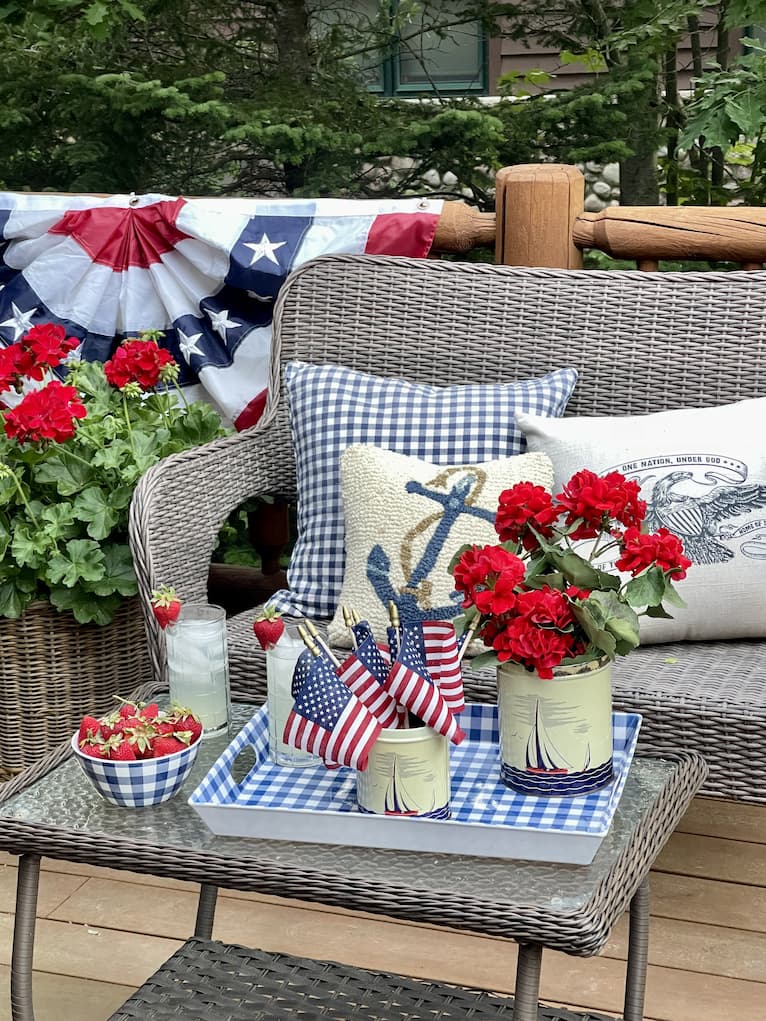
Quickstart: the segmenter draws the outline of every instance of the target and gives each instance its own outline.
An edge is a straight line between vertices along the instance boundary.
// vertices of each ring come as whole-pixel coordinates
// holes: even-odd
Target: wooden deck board
[[[652,879],[652,923],[646,1021],[724,1021],[765,1017],[766,989],[766,809],[698,799],[661,855]],[[194,885],[102,868],[44,860],[35,961],[37,1021],[95,1021],[105,1018],[164,960],[192,929],[197,898]],[[219,902],[215,938],[437,980],[447,980],[512,993],[516,946],[504,940],[280,898],[224,891]],[[550,952],[544,955],[542,995],[548,1001],[617,1014],[621,1008],[627,928],[625,919],[615,929],[601,957],[581,960]],[[0,1021],[10,1019],[7,991],[15,884],[15,858],[0,855]]]

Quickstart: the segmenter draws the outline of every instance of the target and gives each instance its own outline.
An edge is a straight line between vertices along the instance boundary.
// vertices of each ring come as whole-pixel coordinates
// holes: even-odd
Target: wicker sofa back
[[[164,674],[162,641],[147,607],[150,591],[161,582],[174,583],[184,599],[205,599],[208,565],[218,528],[230,510],[257,493],[295,497],[295,470],[281,379],[282,366],[289,360],[336,363],[383,376],[400,376],[431,384],[490,382],[538,376],[551,369],[574,365],[581,374],[567,413],[574,415],[622,415],[693,406],[711,406],[766,393],[766,276],[756,273],[642,273],[529,269],[363,256],[323,256],[295,272],[281,292],[276,309],[270,386],[265,415],[254,429],[167,459],[148,473],[138,486],[132,506],[131,535],[155,669]],[[710,766],[707,793],[766,803],[766,641],[738,641],[649,646],[620,661],[615,670],[615,705],[640,710],[644,716],[641,741],[644,751],[659,753],[683,748],[702,752]],[[252,612],[230,621],[230,653],[233,689],[250,693],[264,690],[265,665],[252,640]],[[467,671],[468,696],[482,700],[495,699],[492,674]],[[189,523],[179,536],[178,521]]]

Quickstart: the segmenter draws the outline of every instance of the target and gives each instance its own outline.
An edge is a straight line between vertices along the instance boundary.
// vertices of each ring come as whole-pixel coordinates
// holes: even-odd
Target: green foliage
[[[331,0],[309,5],[302,0],[242,3],[235,0],[59,0],[33,0],[25,5],[0,1],[0,120],[5,140],[1,185],[8,189],[206,194],[384,195],[424,189],[419,174],[389,183],[386,168],[391,155],[424,160],[423,169],[452,170],[460,183],[485,202],[490,181],[479,165],[497,167],[502,128],[490,110],[470,101],[424,103],[380,100],[368,92],[364,77],[398,39],[412,40],[424,29],[443,39],[455,25],[478,18],[496,28],[494,5],[486,0],[359,3],[355,14]]]
[[[135,483],[148,468],[171,453],[205,442],[224,433],[218,414],[206,403],[179,404],[174,393],[152,390],[133,400],[107,383],[101,363],[83,362],[71,367],[67,382],[78,389],[88,414],[78,422],[73,438],[62,441],[44,440],[37,444],[21,443],[0,433],[0,616],[17,617],[33,599],[47,599],[60,610],[71,610],[78,622],[108,623],[122,599],[138,591],[128,541],[128,510]]]

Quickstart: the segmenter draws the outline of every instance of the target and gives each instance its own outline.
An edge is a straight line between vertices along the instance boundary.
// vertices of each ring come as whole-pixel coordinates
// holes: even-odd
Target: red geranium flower
[[[172,355],[152,341],[130,340],[124,342],[118,347],[113,356],[104,366],[104,373],[109,383],[120,390],[129,383],[136,383],[145,391],[153,389],[159,384],[164,367],[175,364]]]
[[[62,442],[74,436],[76,420],[84,418],[87,413],[85,407],[79,399],[76,388],[54,380],[41,389],[32,391],[25,395],[16,407],[5,414],[4,421],[5,432],[8,438],[16,438],[19,443],[47,440]]]
[[[63,326],[51,323],[42,323],[31,328],[22,339],[21,344],[22,348],[32,356],[35,371],[42,366],[52,368],[59,366],[69,353],[77,347],[79,343],[75,338],[67,337]],[[41,379],[42,375],[36,375],[32,378]]]
[[[650,566],[658,566],[664,571],[672,574],[674,580],[681,580],[686,577],[687,570],[691,565],[691,561],[684,555],[682,540],[662,526],[656,533],[642,535],[637,527],[626,529],[623,541],[623,552],[616,562],[616,569],[630,573],[634,577]]]
[[[508,612],[515,603],[514,589],[521,583],[525,574],[525,565],[520,558],[499,546],[488,545],[483,547],[474,546],[464,551],[454,569],[455,588],[466,596],[463,603],[465,608],[475,605],[484,613],[500,614]]]
[[[575,473],[555,499],[560,508],[566,512],[565,526],[569,527],[579,520],[583,522],[571,534],[571,538],[576,540],[596,537],[601,531],[608,530],[609,521],[613,519],[626,526],[639,526],[646,515],[646,503],[639,498],[640,486],[635,480],[627,480],[619,472],[612,472],[602,477],[587,469]]]
[[[19,345],[13,345],[0,348],[0,392],[8,390],[15,386],[17,381],[18,372],[16,364],[16,353],[15,349]]]
[[[535,549],[539,545],[530,528],[548,539],[552,534],[552,526],[561,512],[554,506],[551,494],[542,487],[528,482],[520,482],[500,494],[498,510],[495,521],[495,528],[501,541],[521,541],[526,549]]]
[[[570,605],[562,592],[553,588],[547,587],[539,590],[530,590],[519,595],[515,611],[537,625],[552,627],[563,630],[575,622]]]
[[[513,661],[536,670],[540,678],[549,679],[553,678],[553,669],[560,664],[562,660],[570,655],[575,641],[574,636],[562,633],[554,629],[540,628],[525,617],[515,617],[505,628],[498,632],[492,644],[500,662]]]

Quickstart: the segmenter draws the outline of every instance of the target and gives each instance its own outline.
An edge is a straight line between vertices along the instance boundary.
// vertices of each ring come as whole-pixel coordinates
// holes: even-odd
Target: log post
[[[582,213],[584,198],[584,177],[577,167],[554,164],[533,164],[503,168],[496,174],[496,263],[505,265],[575,269],[582,269],[582,253],[573,241],[574,220]]]

